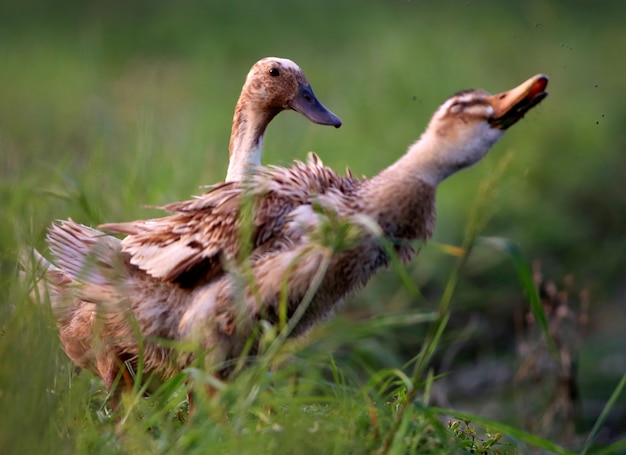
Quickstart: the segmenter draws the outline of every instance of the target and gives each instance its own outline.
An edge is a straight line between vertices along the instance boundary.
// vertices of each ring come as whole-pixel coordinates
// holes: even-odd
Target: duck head
[[[248,102],[253,104],[272,117],[284,110],[293,110],[301,114],[314,123],[333,126],[339,128],[342,124],[341,120],[334,114],[319,102],[313,90],[304,73],[296,63],[288,59],[273,57],[267,57],[254,64],[248,74],[242,92],[242,97],[246,97]]]
[[[495,143],[500,139],[506,130],[517,122],[531,109],[543,100],[548,95],[545,91],[548,81],[548,76],[539,73],[513,89],[494,95],[478,89],[462,91],[454,95],[438,108],[421,138],[414,146],[419,153],[424,179],[435,185],[448,176],[481,160]]]
[[[261,164],[261,158],[264,133],[271,120],[283,110],[295,110],[313,122],[322,125],[331,125],[337,128],[341,126],[341,120],[318,101],[302,70],[291,60],[273,57],[267,57],[254,64],[248,74],[236,106],[232,124],[229,151],[230,160],[226,177],[227,181],[244,179],[248,168]]]

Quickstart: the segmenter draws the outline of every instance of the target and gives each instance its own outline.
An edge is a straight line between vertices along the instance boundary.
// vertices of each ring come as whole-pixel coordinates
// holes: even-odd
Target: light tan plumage
[[[120,315],[133,315],[146,342],[144,356],[147,369],[166,377],[189,363],[193,355],[173,352],[153,340],[157,337],[173,340],[197,341],[208,353],[205,360],[224,377],[230,373],[229,361],[239,356],[259,320],[278,322],[278,303],[286,282],[287,317],[293,317],[319,270],[323,272],[319,286],[291,335],[301,334],[317,321],[328,316],[345,296],[366,283],[373,274],[390,260],[383,244],[388,241],[404,261],[414,256],[412,241],[429,239],[435,225],[435,187],[448,176],[479,161],[508,128],[545,97],[546,77],[539,74],[512,90],[494,96],[479,90],[460,92],[438,108],[422,136],[398,161],[371,179],[341,176],[325,166],[312,154],[307,164],[297,162],[292,168],[260,167],[243,181],[220,184],[195,199],[165,206],[172,214],[162,218],[103,226],[108,230],[129,234],[122,242],[101,236],[105,251],[116,242],[111,254],[96,253],[94,267],[115,272],[104,285],[112,296],[102,300],[102,290],[93,299],[81,292],[80,299],[102,308],[102,324],[106,329],[109,353],[123,360],[136,359],[139,346],[131,326]],[[47,239],[57,263],[66,266],[76,281],[82,280],[75,264],[90,266],[90,238],[100,236],[99,232],[70,221],[54,225]],[[242,277],[241,263],[251,271],[254,287]]]

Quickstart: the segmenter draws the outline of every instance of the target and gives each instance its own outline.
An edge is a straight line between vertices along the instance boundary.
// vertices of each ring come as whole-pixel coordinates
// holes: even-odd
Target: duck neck
[[[410,181],[415,180],[425,183],[434,188],[435,188],[446,178],[466,165],[452,166],[441,162],[441,158],[447,155],[446,145],[444,140],[425,133],[420,139],[410,146],[406,153],[393,164],[383,171],[384,174],[388,174],[400,179]]]
[[[419,140],[409,147],[408,151],[399,159],[370,180],[366,185],[366,194],[364,198],[368,203],[371,212],[376,218],[386,235],[390,236],[415,239],[429,239],[434,228],[436,216],[435,203],[436,190],[440,182],[456,171],[455,167],[443,166],[439,161],[440,153],[445,153],[445,142],[432,139],[432,135],[424,134]]]
[[[438,181],[431,179],[429,175],[424,175],[415,166],[418,162],[415,156],[407,154],[374,177],[365,184],[365,193],[363,199],[369,207],[368,212],[378,223],[386,236],[394,238],[417,239],[426,240],[431,236],[435,222],[435,194]]]
[[[384,187],[400,187],[405,189],[400,192],[408,195],[413,193],[413,187],[416,186],[420,188],[427,186],[435,190],[440,182],[447,176],[445,172],[439,172],[433,162],[434,151],[435,143],[426,137],[422,136],[419,140],[409,147],[408,151],[394,163],[382,171],[371,180],[372,185]],[[386,191],[382,191],[379,197],[393,197],[393,195],[385,195]],[[377,198],[374,194],[372,197]],[[383,204],[382,200],[379,204]]]
[[[256,109],[250,102],[240,98],[235,110],[232,125],[231,135],[229,147],[229,164],[226,179],[226,181],[231,181],[242,180],[245,176],[247,169],[261,164],[261,157],[263,142],[263,137],[268,124],[278,112]]]

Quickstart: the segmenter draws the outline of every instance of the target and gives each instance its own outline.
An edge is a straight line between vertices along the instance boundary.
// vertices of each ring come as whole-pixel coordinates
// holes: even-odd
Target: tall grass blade
[[[480,243],[498,251],[504,252],[514,263],[521,284],[528,297],[533,315],[544,335],[549,349],[554,358],[559,358],[559,351],[550,330],[546,315],[533,279],[533,273],[530,265],[525,259],[521,251],[517,245],[508,239],[496,237],[478,237]]]
[[[607,402],[592,429],[584,445],[580,455],[584,455],[588,452],[597,436],[600,429],[604,423],[610,412],[614,407],[626,384],[626,372],[622,377],[620,381]]]
[[[616,442],[600,450],[592,452],[595,455],[620,455],[626,453],[626,438]]]

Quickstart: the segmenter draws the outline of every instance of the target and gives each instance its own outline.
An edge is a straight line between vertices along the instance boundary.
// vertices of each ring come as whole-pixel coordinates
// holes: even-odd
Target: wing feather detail
[[[318,156],[310,153],[307,164],[298,161],[290,168],[272,166],[259,168],[244,181],[230,182],[214,186],[206,193],[188,200],[165,205],[163,209],[173,214],[164,217],[139,221],[101,225],[101,229],[128,235],[122,241],[122,250],[130,256],[130,262],[155,278],[170,282],[185,282],[187,277],[208,278],[220,273],[229,261],[235,261],[244,244],[258,258],[257,250],[269,254],[276,248],[293,244],[293,239],[285,238],[294,235],[292,212],[303,213],[301,207],[318,203],[320,194],[332,193],[336,197],[344,196],[359,182],[351,176],[341,177],[329,168],[324,167]],[[250,236],[242,241],[246,233]]]

